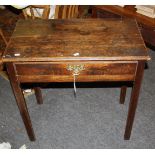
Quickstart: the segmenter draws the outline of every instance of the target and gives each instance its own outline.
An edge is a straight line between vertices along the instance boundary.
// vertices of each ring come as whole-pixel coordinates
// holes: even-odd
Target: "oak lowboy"
[[[56,82],[73,82],[75,75],[77,82],[116,81],[133,81],[133,86],[127,120],[124,138],[129,140],[130,136],[137,104],[144,68],[145,62],[150,59],[135,20],[123,19],[124,20],[114,19],[106,19],[102,20],[98,19],[73,19],[71,20],[19,20],[5,52],[3,55],[3,62],[6,66],[14,94],[24,123],[29,136],[30,140],[35,140],[35,136],[33,130],[29,115],[20,84],[23,83],[33,83]],[[120,103],[124,103],[126,91],[126,86],[123,85],[121,88]],[[42,104],[42,98],[40,88],[36,87],[35,92],[38,103]]]

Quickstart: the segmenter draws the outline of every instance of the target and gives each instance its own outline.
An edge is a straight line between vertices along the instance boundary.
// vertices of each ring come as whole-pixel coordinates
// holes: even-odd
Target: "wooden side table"
[[[109,81],[128,81],[133,82],[133,86],[127,120],[124,138],[129,139],[130,137],[139,95],[144,69],[144,63],[150,59],[135,20],[123,19],[125,20],[113,19],[107,19],[103,20],[95,19],[84,19],[62,20],[19,20],[17,24],[8,46],[3,56],[3,62],[6,66],[12,87],[17,103],[19,109],[29,137],[33,141],[35,137],[28,111],[24,97],[21,88],[21,83],[27,83],[58,82],[71,82],[75,81],[80,82]],[[126,87],[122,87],[121,96],[121,101],[123,104],[125,97]],[[37,98],[42,104],[41,93],[38,90]]]

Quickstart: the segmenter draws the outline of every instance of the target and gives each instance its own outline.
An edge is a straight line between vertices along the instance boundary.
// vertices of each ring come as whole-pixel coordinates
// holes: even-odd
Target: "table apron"
[[[91,61],[93,62],[34,62],[36,63],[30,62],[23,63],[19,62],[13,63],[15,71],[17,77],[19,82],[73,82],[75,75],[77,83],[78,82],[84,82],[105,81],[134,81],[137,67],[137,61],[113,61],[95,62]]]

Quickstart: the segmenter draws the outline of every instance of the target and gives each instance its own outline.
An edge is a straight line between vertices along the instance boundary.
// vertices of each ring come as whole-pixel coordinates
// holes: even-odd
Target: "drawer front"
[[[73,80],[73,75],[76,75],[76,80],[80,82],[91,81],[130,81],[134,80],[137,64],[136,62],[91,62],[87,63],[79,62],[72,62],[58,63],[60,62],[54,63],[46,63],[42,62],[44,63],[17,63],[13,65],[15,65],[15,69],[19,79],[22,82],[72,82]]]

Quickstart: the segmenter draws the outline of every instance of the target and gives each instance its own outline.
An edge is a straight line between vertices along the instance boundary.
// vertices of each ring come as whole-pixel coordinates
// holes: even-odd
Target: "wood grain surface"
[[[3,62],[18,61],[52,61],[85,60],[146,60],[150,59],[135,20],[127,19],[122,20],[118,19],[107,19],[103,20],[97,19],[77,19],[67,20],[58,19],[54,20],[19,20],[10,41],[8,46],[3,56]],[[76,52],[79,55],[75,56]]]

